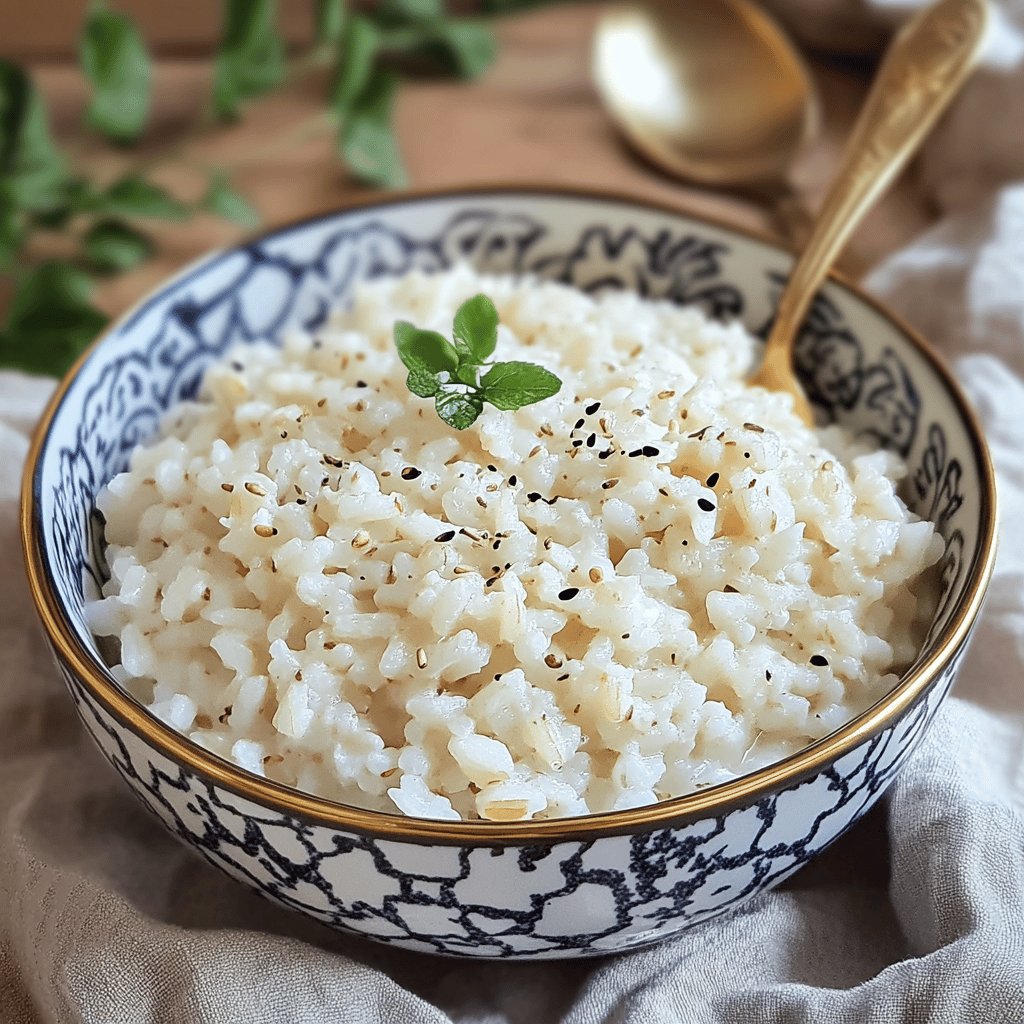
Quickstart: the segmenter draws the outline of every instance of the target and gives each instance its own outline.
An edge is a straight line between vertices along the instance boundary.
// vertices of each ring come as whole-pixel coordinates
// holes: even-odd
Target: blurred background
[[[605,5],[577,2],[394,0],[348,4],[334,0],[178,0],[172,4],[125,0],[89,4],[84,0],[6,0],[0,7],[0,364],[58,374],[102,324],[187,260],[252,231],[343,205],[373,189],[523,182],[606,188],[656,199],[795,240],[822,193],[870,79],[883,28],[848,30],[835,15],[821,23],[801,0],[778,0],[768,6],[805,60],[820,98],[820,127],[781,180],[744,188],[714,188],[668,176],[623,142],[594,84],[591,66],[593,35]],[[918,233],[932,215],[909,172],[873,213],[841,264],[855,275]]]

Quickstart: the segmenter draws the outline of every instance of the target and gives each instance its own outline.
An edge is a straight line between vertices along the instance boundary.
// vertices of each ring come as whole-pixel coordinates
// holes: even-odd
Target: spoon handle
[[[781,297],[765,351],[765,363],[753,381],[773,389],[792,390],[792,344],[813,297],[845,242],[874,201],[889,185],[916,150],[969,73],[977,57],[987,20],[987,0],[940,0],[917,14],[896,36],[878,72],[862,112],[845,147],[839,171],[824,202],[811,237],[791,273]]]

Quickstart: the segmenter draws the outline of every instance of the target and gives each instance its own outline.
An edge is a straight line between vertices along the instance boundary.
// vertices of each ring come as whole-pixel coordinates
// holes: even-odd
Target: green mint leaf
[[[130,175],[121,179],[94,199],[94,207],[109,215],[123,217],[157,219],[176,221],[186,220],[189,215],[189,208],[174,197],[165,189],[137,175]]]
[[[365,90],[372,74],[380,40],[378,29],[370,19],[361,15],[355,15],[350,19],[341,42],[330,100],[333,111],[343,123],[356,100]]]
[[[320,46],[334,46],[341,40],[345,25],[346,15],[345,0],[316,0],[315,7],[315,45]]]
[[[418,396],[424,398],[435,397],[441,388],[441,381],[437,375],[420,367],[410,369],[407,379],[406,384],[409,391]]]
[[[93,225],[82,238],[82,252],[87,261],[97,270],[103,272],[120,272],[128,270],[142,262],[152,254],[154,244],[147,236],[127,225],[114,220],[102,220]]]
[[[94,7],[87,17],[80,40],[79,51],[81,67],[92,88],[92,98],[86,115],[89,125],[115,142],[130,142],[137,138],[145,124],[149,109],[151,67],[149,57],[141,36],[131,19],[124,14]]]
[[[497,45],[493,33],[484,23],[470,18],[442,20],[431,27],[421,44],[413,49],[413,54],[439,72],[469,80],[480,76],[493,62],[497,53]]]
[[[396,188],[406,184],[407,178],[392,127],[392,117],[397,78],[391,73],[377,69],[371,75],[364,89],[352,103],[342,125],[339,141],[339,149],[347,166],[359,181],[379,187]]]
[[[63,374],[106,323],[107,317],[90,303],[91,282],[88,276],[70,263],[55,261],[39,265],[21,279],[14,293],[3,340],[0,344],[0,365],[43,375],[58,376]]]
[[[232,188],[226,176],[221,172],[215,172],[211,177],[208,189],[200,204],[202,209],[247,228],[257,227],[260,222],[260,215],[247,199]]]
[[[462,430],[471,425],[478,417],[482,411],[482,399],[477,393],[464,393],[448,390],[443,390],[435,396],[435,408],[440,418],[455,429]]]
[[[54,204],[66,175],[64,163],[51,138],[43,102],[24,70],[8,61],[0,60],[0,178],[4,200],[12,208],[31,212],[50,209]]]
[[[285,75],[284,45],[276,29],[276,0],[226,0],[223,33],[215,64],[214,89],[214,108],[220,119],[231,120],[238,116],[241,101],[260,95],[280,83]]]
[[[475,388],[474,389],[478,388],[478,365],[461,361],[459,366],[454,372],[454,378],[459,382]]]
[[[446,16],[442,0],[382,0],[377,11],[377,16],[381,23],[388,26],[393,26],[407,24],[411,22],[434,22]]]
[[[0,202],[0,271],[4,271],[13,266],[24,239],[25,234],[23,220],[18,211],[8,204]]]
[[[526,362],[511,361],[495,363],[480,381],[484,398],[500,410],[516,410],[526,405],[538,402],[557,394],[561,387],[562,382],[556,375],[538,365]]]
[[[405,321],[398,321],[394,326],[394,338],[399,355],[403,363],[410,371],[421,370],[434,375],[446,371],[453,373],[458,367],[459,362],[457,353],[453,345],[439,333],[420,329]]]
[[[461,344],[472,358],[478,363],[483,362],[494,352],[497,342],[498,313],[493,303],[486,295],[479,294],[464,302],[456,312],[453,325],[454,337],[457,347]]]

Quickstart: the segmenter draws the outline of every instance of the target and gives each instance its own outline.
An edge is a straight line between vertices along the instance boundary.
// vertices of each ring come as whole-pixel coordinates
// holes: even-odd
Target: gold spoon
[[[593,69],[596,85],[611,116],[635,148],[669,173],[707,185],[736,186],[783,180],[787,168],[818,127],[818,98],[806,67],[778,26],[750,0],[629,0],[609,8],[600,18],[594,38]]]
[[[988,16],[988,0],[943,0],[921,11],[897,34],[881,65],[864,106],[845,147],[839,169],[805,247],[792,270],[781,297],[765,349],[763,365],[752,377],[750,383],[792,395],[795,410],[808,425],[814,422],[811,407],[795,375],[792,352],[807,309],[842,246],[876,200],[892,182],[966,79],[978,55]]]

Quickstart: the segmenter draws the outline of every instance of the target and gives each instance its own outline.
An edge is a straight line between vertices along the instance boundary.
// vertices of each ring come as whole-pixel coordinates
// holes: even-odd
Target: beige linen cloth
[[[334,1022],[518,1024],[662,1022],[965,1022],[1021,1024],[1024,1015],[1024,466],[1024,0],[1003,7],[987,62],[926,151],[920,173],[938,208],[935,229],[870,274],[868,284],[927,334],[948,356],[986,424],[1000,480],[1003,543],[986,611],[955,693],[919,753],[905,769],[882,807],[780,890],[656,948],[618,957],[560,964],[459,963],[396,951],[336,933],[272,906],[197,859],[143,812],[81,731],[43,646],[21,570],[16,523],[18,478],[30,431],[51,385],[0,373],[0,806],[0,1023],[52,1022]],[[890,0],[775,0],[795,26],[813,29],[818,46],[873,40],[904,12]]]

